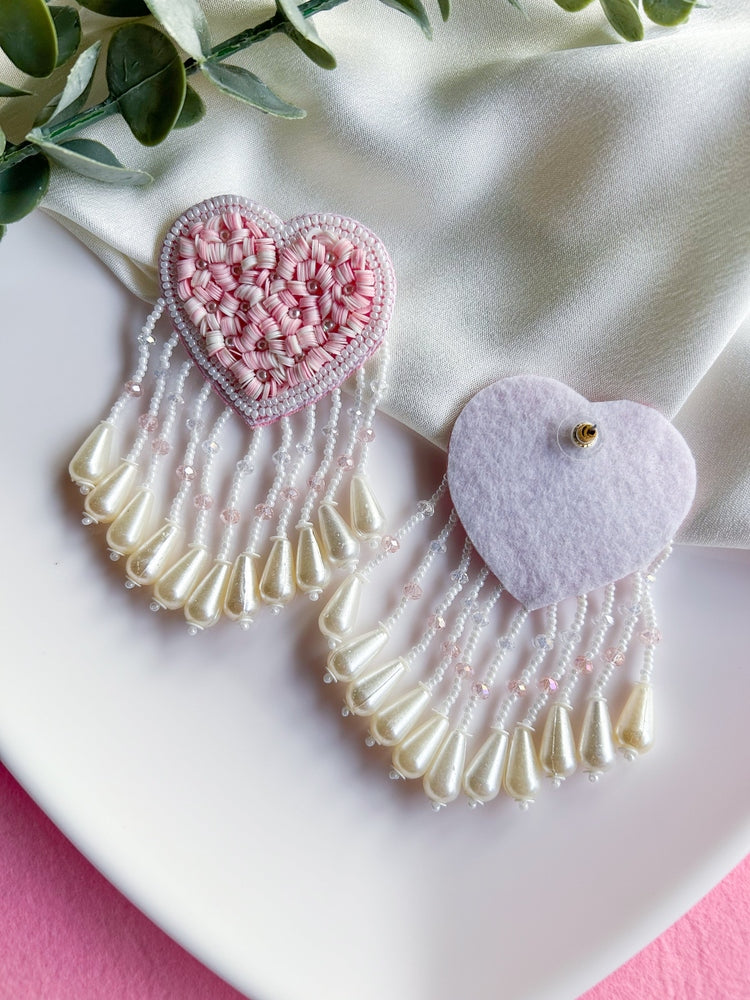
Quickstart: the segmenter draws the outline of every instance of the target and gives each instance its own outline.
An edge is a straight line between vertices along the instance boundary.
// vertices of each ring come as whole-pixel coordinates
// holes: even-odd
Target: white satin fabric
[[[378,233],[392,254],[400,287],[392,330],[393,368],[385,408],[426,437],[444,444],[456,414],[473,393],[502,376],[525,373],[555,376],[592,399],[628,398],[653,404],[677,423],[697,458],[699,481],[697,500],[681,541],[750,546],[750,4],[745,0],[717,0],[678,29],[647,28],[647,40],[633,45],[616,40],[597,3],[573,16],[547,0],[526,0],[526,18],[503,0],[457,0],[447,26],[434,14],[435,39],[429,44],[410,20],[374,0],[358,0],[316,17],[317,28],[339,58],[339,68],[330,74],[312,65],[285,38],[274,38],[236,57],[285,98],[308,109],[305,121],[289,122],[263,116],[192,77],[210,110],[203,122],[150,151],[137,145],[120,119],[109,119],[87,133],[111,146],[123,162],[157,174],[150,189],[116,189],[57,171],[44,207],[90,246],[133,291],[148,299],[157,296],[155,261],[160,242],[173,219],[198,200],[220,193],[244,193],[285,218],[311,210],[337,211],[357,218]],[[205,3],[216,42],[269,13],[263,4]]]

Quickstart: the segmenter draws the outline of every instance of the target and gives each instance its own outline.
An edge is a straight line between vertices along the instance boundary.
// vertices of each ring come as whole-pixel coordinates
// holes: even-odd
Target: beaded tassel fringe
[[[477,555],[467,537],[454,566],[432,572],[448,560],[449,542],[463,531],[452,507],[401,591],[392,612],[378,621],[359,624],[360,598],[381,563],[403,552],[410,531],[442,508],[448,485],[444,479],[432,497],[419,503],[416,513],[394,534],[382,537],[380,552],[342,581],[321,612],[318,624],[330,647],[324,681],[344,687],[343,715],[368,719],[367,746],[388,748],[392,778],[419,779],[436,810],[464,795],[472,806],[487,803],[504,793],[525,809],[535,800],[546,777],[555,787],[581,770],[594,782],[614,764],[618,749],[627,760],[649,751],[654,739],[652,676],[655,650],[659,640],[650,584],[670,553],[671,545],[645,570],[591,594],[531,613],[510,597]],[[612,725],[609,688],[632,666],[636,675]],[[416,624],[411,609],[432,602]]]
[[[369,446],[374,438],[373,419],[385,385],[388,357],[386,344],[355,376],[351,400],[337,387],[324,398],[267,426],[247,427],[200,376],[192,362],[173,363],[177,332],[158,348],[154,334],[166,303],[159,299],[138,338],[138,361],[109,415],[95,427],[70,461],[69,474],[84,496],[83,525],[105,525],[110,559],[124,561],[127,588],[147,588],[151,610],[181,611],[192,633],[211,627],[225,617],[247,629],[264,606],[276,614],[300,592],[317,601],[334,574],[357,564],[361,543],[378,544],[384,529],[384,515],[366,475]]]

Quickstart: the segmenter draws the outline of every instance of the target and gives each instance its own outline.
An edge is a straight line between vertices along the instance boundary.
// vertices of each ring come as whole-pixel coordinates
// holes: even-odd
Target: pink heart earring
[[[618,747],[629,760],[649,750],[655,740],[652,671],[659,638],[650,586],[670,551],[671,539],[690,508],[695,489],[695,465],[687,445],[672,425],[653,408],[626,401],[592,403],[555,379],[523,376],[503,380],[478,393],[459,415],[450,440],[447,473],[434,495],[394,534],[383,539],[384,550],[344,580],[323,609],[318,622],[331,647],[324,680],[344,686],[344,715],[370,720],[366,744],[389,749],[392,778],[420,779],[434,807],[439,809],[464,794],[472,806],[492,801],[503,791],[525,808],[536,798],[545,776],[557,786],[580,770],[596,781],[614,762]],[[402,555],[414,525],[435,515],[449,494],[453,504],[426,551],[413,556],[412,568],[390,614],[362,629],[358,622],[359,597],[389,553]],[[415,604],[425,606],[416,643],[404,638],[401,624]],[[456,562],[431,573],[439,564],[463,527],[463,542]],[[614,726],[608,702],[619,699],[623,702]]]
[[[165,239],[159,260],[162,295],[139,335],[137,366],[107,417],[96,426],[70,461],[69,474],[85,496],[83,524],[104,526],[111,559],[124,559],[127,588],[149,588],[152,608],[182,611],[192,633],[211,627],[224,617],[248,627],[264,605],[278,613],[299,591],[316,600],[327,585],[331,571],[356,564],[361,541],[378,544],[385,517],[366,476],[368,449],[374,437],[373,418],[385,385],[388,357],[384,339],[393,308],[396,278],[381,240],[359,223],[337,215],[311,214],[285,222],[247,199],[225,195],[193,206],[176,221]],[[155,327],[165,309],[174,329],[164,344],[156,349]],[[340,386],[354,375],[353,402],[345,405]],[[349,477],[348,512],[340,510],[338,492]],[[230,453],[233,468],[222,485],[222,457]],[[189,358],[173,366],[179,343]],[[259,462],[264,449],[272,452],[270,463]],[[245,429],[238,444],[236,426]],[[237,538],[244,524],[247,539]]]

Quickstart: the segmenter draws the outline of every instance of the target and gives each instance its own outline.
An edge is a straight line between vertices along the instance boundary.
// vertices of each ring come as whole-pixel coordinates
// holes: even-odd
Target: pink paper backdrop
[[[70,844],[0,764],[0,1000],[242,1000],[241,994],[216,977],[164,934],[112,887]],[[586,995],[580,1000],[750,1000],[750,856],[698,905],[654,943]]]

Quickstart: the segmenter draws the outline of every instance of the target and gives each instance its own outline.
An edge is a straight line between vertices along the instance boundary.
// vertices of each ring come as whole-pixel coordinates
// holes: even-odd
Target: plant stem
[[[278,11],[275,15],[258,25],[244,30],[213,47],[206,61],[219,62],[280,31],[284,31],[289,21]],[[89,124],[105,119],[118,111],[118,101],[110,96],[101,102],[69,118],[42,130],[46,138],[53,140],[76,133]],[[9,144],[0,160],[0,167],[17,163],[39,152],[27,139],[17,145]],[[298,8],[306,19],[321,11],[332,9],[348,1],[346,0],[308,0]],[[186,75],[191,75],[200,69],[200,64],[190,57],[184,64]]]

